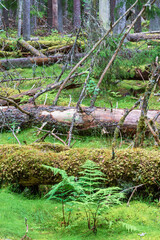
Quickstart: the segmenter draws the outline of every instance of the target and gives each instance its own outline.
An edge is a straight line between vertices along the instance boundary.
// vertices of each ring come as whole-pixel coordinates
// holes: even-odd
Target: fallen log
[[[39,57],[46,58],[46,56],[42,53],[36,49],[27,42],[22,39],[17,41],[19,42],[18,43],[23,47],[29,51],[34,55]]]
[[[40,125],[44,122],[47,122],[46,128],[51,129],[53,128],[53,126],[67,132],[69,128],[73,118],[76,109],[72,107],[45,106],[43,105],[36,107],[32,105],[28,104],[20,107],[28,112],[32,114],[32,117],[28,116],[29,115],[24,114],[14,107],[0,107],[0,128],[7,128],[7,124],[4,121],[4,115],[7,122],[11,124],[16,122],[17,127],[24,128],[29,127],[32,125]],[[126,110],[124,109],[112,109],[112,110],[104,108],[88,108],[84,107],[86,108],[81,108],[81,110],[77,112],[74,126],[75,130],[82,131],[90,130],[95,129],[105,128],[106,132],[113,132],[119,121],[124,114]],[[136,132],[137,125],[141,112],[140,110],[134,110],[128,114],[123,125],[120,129],[123,133],[132,134]],[[157,110],[150,110],[147,115],[148,119],[152,119],[160,112]],[[160,124],[160,118],[159,116],[156,123]]]
[[[62,54],[58,54],[54,56],[50,56],[45,58],[39,57],[35,57],[31,58],[31,57],[26,58],[22,58],[10,59],[0,60],[0,68],[6,70],[12,68],[23,68],[32,67],[33,65],[37,65],[39,66],[47,64],[53,64],[53,63],[63,59],[67,58],[68,55]],[[75,54],[76,59],[77,58],[80,58],[84,56],[84,53],[78,53],[80,54]]]
[[[139,33],[134,33],[132,34],[128,34],[127,36],[127,40],[133,42],[137,42],[141,40],[160,40],[160,34],[153,34]]]
[[[121,182],[130,182],[134,186],[138,184],[147,184],[147,192],[149,185],[151,190],[156,192],[158,186],[156,187],[160,181],[160,165],[159,150],[153,150],[151,151],[143,149],[130,149],[117,151],[115,160],[111,160],[111,151],[107,149],[67,149],[67,147],[61,145],[60,146],[57,152],[57,145],[47,143],[43,144],[37,144],[24,146],[10,145],[0,145],[0,182],[8,183],[18,183],[23,186],[33,186],[43,184],[54,184],[61,180],[60,174],[54,175],[53,172],[42,167],[42,164],[62,169],[66,171],[68,175],[79,176],[78,174],[81,170],[80,166],[88,159],[97,163],[101,168],[106,177],[105,184],[108,185],[117,185]]]

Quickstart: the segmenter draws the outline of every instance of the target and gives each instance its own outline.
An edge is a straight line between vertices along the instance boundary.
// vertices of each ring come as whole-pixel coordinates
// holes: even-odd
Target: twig
[[[118,47],[110,60],[100,77],[100,78],[95,89],[95,92],[98,92],[99,90],[100,85],[102,81],[103,80],[106,73],[112,64],[121,48],[122,45],[126,37],[131,30],[134,25],[137,21],[138,19],[143,13],[146,9],[146,4],[144,4],[142,9],[137,16],[133,21],[129,28],[123,36],[120,42]],[[94,94],[91,101],[91,107],[93,107],[97,98],[97,94]],[[151,5],[153,5],[156,0],[154,0],[150,3],[150,0],[148,1],[150,4]]]
[[[10,125],[6,119],[6,118],[2,110],[0,109],[1,112],[4,118],[5,122],[6,122],[8,127],[12,133],[14,137],[17,141],[20,146],[21,144],[19,140],[14,131],[14,129],[12,129]]]
[[[127,201],[127,206],[129,206],[130,201],[134,194],[136,190],[140,187],[146,185],[144,184],[140,184],[140,185],[132,187],[129,188],[122,191],[122,192],[127,191],[134,188],[133,192],[132,193],[129,198],[128,203]]]
[[[9,98],[4,97],[0,95],[0,99],[5,100],[7,102],[12,104],[23,113],[29,116],[33,116],[32,115],[31,113],[26,111],[19,106],[15,101]]]
[[[60,94],[62,90],[72,75],[81,64],[89,57],[100,44],[109,34],[112,30],[119,22],[122,18],[128,14],[133,7],[137,4],[138,0],[136,0],[134,4],[117,20],[112,26],[104,35],[92,48],[89,52],[89,53],[84,56],[75,66],[71,71],[64,81],[59,90],[56,96],[53,104],[56,105]]]

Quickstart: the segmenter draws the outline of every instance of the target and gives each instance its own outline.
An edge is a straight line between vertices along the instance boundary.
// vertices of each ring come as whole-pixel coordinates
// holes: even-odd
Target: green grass
[[[18,194],[11,193],[4,189],[0,189],[0,237],[15,240],[20,239],[24,236],[26,229],[23,219],[27,218],[29,227],[28,237],[38,240],[43,240],[47,239],[60,240],[94,240],[96,239],[103,240],[107,239],[112,240],[137,240],[141,238],[137,235],[145,231],[146,235],[143,239],[148,240],[156,240],[160,239],[160,208],[158,208],[156,204],[150,204],[136,201],[130,202],[130,207],[127,207],[125,203],[120,206],[116,206],[104,211],[98,218],[98,231],[96,237],[92,232],[88,231],[85,215],[82,209],[78,209],[74,206],[73,214],[71,218],[71,223],[69,227],[65,228],[61,226],[62,219],[61,208],[61,204],[43,199],[38,199],[30,200]],[[136,231],[127,230],[127,228],[132,230],[137,229]]]

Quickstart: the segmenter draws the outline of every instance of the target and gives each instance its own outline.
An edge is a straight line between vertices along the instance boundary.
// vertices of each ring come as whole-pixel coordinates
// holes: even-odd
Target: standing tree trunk
[[[31,34],[35,35],[34,34],[34,33],[37,27],[37,19],[36,12],[38,11],[38,7],[37,0],[31,0],[31,11],[33,11],[33,13],[31,15]]]
[[[109,30],[110,26],[110,0],[99,0],[99,16],[100,22],[102,26],[105,30]]]
[[[112,23],[113,24],[115,20],[114,16],[114,12],[116,1],[117,0],[110,0],[110,19]]]
[[[142,32],[141,19],[141,17],[139,17],[137,21],[134,25],[134,32],[137,33]],[[135,11],[135,17],[139,14],[140,10],[139,6],[137,5],[136,4]]]
[[[81,13],[80,0],[74,0],[74,28],[76,29],[80,28],[81,24]]]
[[[9,27],[9,11],[7,9],[3,8],[2,13],[3,17],[3,21],[4,29],[5,30],[7,31]]]
[[[52,0],[48,0],[47,13],[47,24],[49,31],[52,27]]]
[[[0,5],[0,27],[4,26],[3,25],[2,20],[2,6]],[[0,4],[1,3],[1,0],[0,0]]]
[[[115,17],[115,21],[116,20],[126,12],[126,1],[122,0],[116,0],[116,6],[117,10],[116,8],[117,12],[116,10],[117,13]],[[115,34],[119,34],[123,33],[124,30],[126,25],[126,17],[123,17],[123,18],[115,27],[113,31]]]
[[[157,31],[158,30],[159,32],[160,28],[160,16],[155,12],[153,19],[152,17],[150,21],[150,26],[149,27],[150,31]],[[155,6],[158,8],[160,8],[160,1],[158,0],[155,2]]]
[[[58,0],[48,0],[48,19],[47,17],[48,28],[50,29],[54,28],[52,29],[58,29]]]
[[[22,21],[22,12],[23,0],[18,0],[18,30],[17,37],[20,38],[21,37],[21,33]]]
[[[30,0],[24,0],[23,5],[23,36],[24,40],[30,40]]]
[[[63,12],[62,9],[63,11],[62,4],[62,0],[58,0],[58,31],[62,33],[63,31]]]

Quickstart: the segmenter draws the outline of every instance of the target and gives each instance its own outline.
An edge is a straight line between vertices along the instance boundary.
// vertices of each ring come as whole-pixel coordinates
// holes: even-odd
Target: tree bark
[[[133,42],[137,42],[141,40],[157,40],[155,39],[159,40],[160,38],[160,34],[147,34],[140,32],[142,33],[138,33],[128,34],[127,36],[127,40]]]
[[[2,6],[0,5],[0,28],[4,27],[3,26],[2,19]],[[0,4],[1,3],[1,0],[0,0]]]
[[[110,26],[110,0],[99,0],[99,17],[101,25],[105,30],[109,30]]]
[[[24,40],[30,40],[30,0],[23,0],[23,36]]]
[[[81,9],[80,0],[74,0],[74,28],[76,29],[80,28],[81,24]]]
[[[69,55],[60,54],[58,54],[54,56],[50,56],[45,58],[40,57],[36,57],[30,58],[32,57],[26,58],[22,58],[10,59],[0,60],[0,68],[2,69],[19,68],[19,67],[21,68],[32,67],[34,64],[39,65],[52,64],[53,62],[57,62],[58,60],[63,59]],[[78,58],[84,56],[83,52],[82,54],[80,53],[81,54],[77,54],[74,56]]]
[[[63,31],[63,12],[62,9],[63,11],[62,4],[62,0],[58,0],[58,30],[61,34]]]
[[[31,117],[21,112],[14,107],[1,107],[0,118],[0,128],[7,128],[7,124],[3,120],[2,111],[6,118],[8,123],[12,124],[14,121],[19,127],[23,128],[30,127],[33,123],[34,125],[41,124],[46,121],[47,123],[46,127],[52,129],[54,124],[54,127],[61,127],[64,131],[68,131],[74,115],[77,110],[74,126],[75,129],[81,131],[89,130],[98,128],[105,128],[109,132],[113,132],[115,128],[127,110],[123,109],[114,109],[112,110],[104,108],[81,108],[79,112],[77,109],[72,107],[66,107],[40,106],[36,107],[32,105],[25,105],[21,106],[25,111],[31,113],[33,117]],[[128,134],[132,134],[136,132],[137,125],[139,118],[141,114],[141,110],[134,110],[129,113],[124,122],[122,127],[121,125],[119,130]],[[152,119],[160,112],[157,110],[151,110],[147,112],[148,119]],[[160,124],[160,118],[158,118],[156,123]]]
[[[46,56],[40,52],[28,43],[22,39],[17,42],[23,47],[29,51],[34,55],[40,57],[45,58]]]
[[[20,38],[21,36],[22,21],[22,14],[23,0],[18,0],[18,30],[17,37]]]
[[[154,15],[150,20],[149,30],[151,31],[155,31],[160,30],[160,16],[156,13],[154,13]],[[160,1],[158,0],[155,2],[155,6],[158,8],[160,8]]]
[[[110,0],[110,16],[112,24],[113,24],[115,20],[114,13],[115,6],[116,2],[116,0]]]
[[[37,15],[35,13],[35,10],[37,13],[38,9],[38,4],[37,0],[31,0],[31,10],[34,11],[34,13],[31,14],[31,33],[33,36],[37,27]]]
[[[126,1],[122,0],[116,0],[117,14],[115,17],[115,19],[117,19],[121,16],[126,12]],[[122,34],[124,32],[126,25],[126,17],[123,17],[123,18],[117,25],[114,29],[113,32],[116,34]]]
[[[137,21],[134,25],[134,31],[135,33],[139,33],[142,32],[141,19],[141,17],[139,17]],[[139,13],[140,11],[140,7],[137,5],[135,8],[135,19],[136,17]]]
[[[3,8],[2,12],[3,16],[3,20],[4,30],[6,30],[7,31],[9,27],[9,11],[7,9]]]

